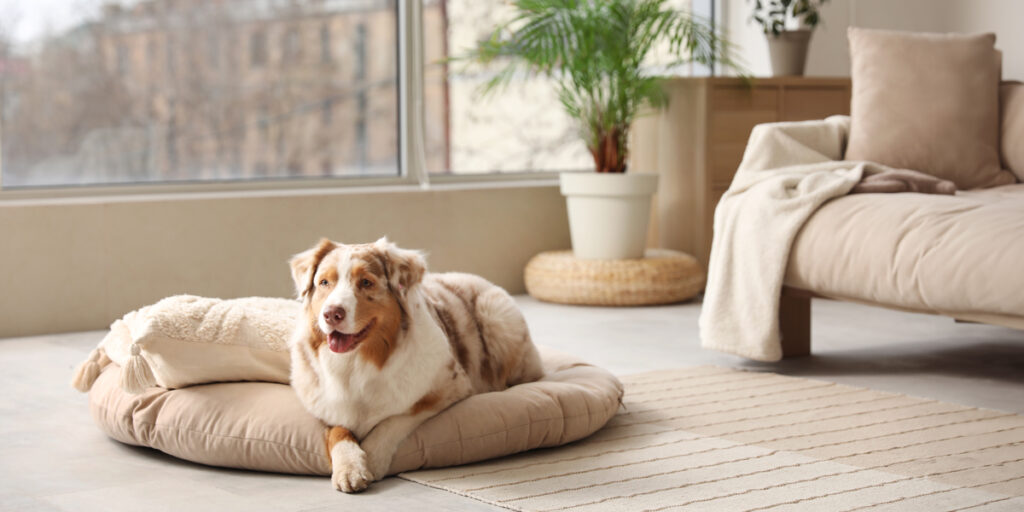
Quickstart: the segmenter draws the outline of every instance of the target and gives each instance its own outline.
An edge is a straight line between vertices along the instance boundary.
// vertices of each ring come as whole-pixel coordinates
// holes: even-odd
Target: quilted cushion
[[[304,410],[290,386],[275,383],[249,382],[209,384],[170,390],[154,387],[141,394],[129,394],[118,386],[119,367],[110,364],[98,378],[89,393],[90,407],[97,424],[112,438],[128,444],[151,447],[180,458],[210,465],[285,473],[330,475],[331,468],[325,449],[326,426]],[[540,348],[546,375],[541,381],[519,385],[504,391],[475,395],[456,404],[421,425],[398,449],[389,474],[417,469],[470,463],[536,448],[556,446],[584,438],[601,428],[617,411],[623,391],[621,383],[607,371],[556,351]]]

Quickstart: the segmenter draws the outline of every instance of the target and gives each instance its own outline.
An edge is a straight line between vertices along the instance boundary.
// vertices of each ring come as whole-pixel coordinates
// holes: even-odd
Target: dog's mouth
[[[329,348],[332,352],[339,353],[345,353],[352,350],[367,336],[371,329],[376,324],[376,319],[373,319],[362,329],[356,333],[348,334],[335,330],[330,333],[328,343]]]

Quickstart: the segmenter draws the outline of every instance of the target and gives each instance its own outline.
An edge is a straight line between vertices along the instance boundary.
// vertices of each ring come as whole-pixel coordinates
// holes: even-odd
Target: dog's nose
[[[328,325],[333,327],[340,323],[345,319],[346,313],[345,309],[340,306],[330,306],[323,311],[323,316]]]

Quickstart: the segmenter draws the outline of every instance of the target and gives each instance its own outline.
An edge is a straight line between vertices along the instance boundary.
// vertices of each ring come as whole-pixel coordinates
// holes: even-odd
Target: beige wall
[[[0,337],[105,328],[124,313],[172,294],[186,293],[227,298],[243,296],[290,296],[293,292],[286,261],[293,254],[307,248],[323,235],[342,242],[367,242],[385,235],[404,247],[426,249],[432,271],[458,270],[480,274],[515,293],[523,293],[522,269],[531,256],[544,250],[570,248],[565,206],[556,185],[519,185],[515,186],[432,189],[257,192],[102,199],[0,201],[0,269]]]
[[[964,33],[993,32],[997,34],[997,47],[1004,51],[1004,78],[1024,80],[1024,32],[1021,28],[1021,22],[1024,18],[1024,0],[832,0],[822,11],[823,22],[813,34],[806,73],[812,76],[849,76],[850,62],[845,30],[850,26],[897,30]],[[728,35],[740,48],[740,55],[757,77],[771,74],[765,38],[756,25],[749,23],[750,3],[738,0],[722,0],[722,22]]]

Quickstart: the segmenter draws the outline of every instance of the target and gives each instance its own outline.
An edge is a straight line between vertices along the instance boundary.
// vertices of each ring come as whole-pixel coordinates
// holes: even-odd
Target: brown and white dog
[[[420,252],[400,249],[383,238],[372,244],[344,245],[324,239],[316,246],[291,258],[290,265],[296,289],[305,306],[290,341],[292,360],[291,383],[305,407],[329,426],[326,448],[332,463],[332,481],[337,490],[357,492],[386,475],[397,447],[415,428],[450,405],[473,394],[504,389],[513,385],[539,379],[544,371],[524,319],[508,293],[478,276],[454,273],[428,274]]]

